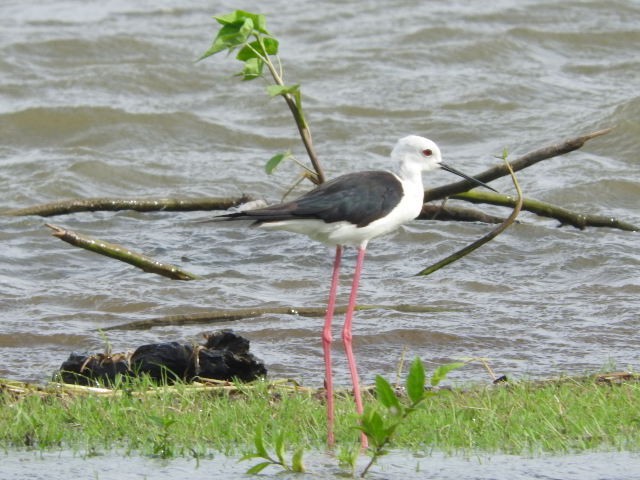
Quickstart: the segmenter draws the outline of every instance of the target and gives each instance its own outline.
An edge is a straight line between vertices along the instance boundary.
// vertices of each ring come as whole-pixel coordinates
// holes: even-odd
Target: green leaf
[[[424,398],[425,388],[425,374],[423,365],[420,359],[416,357],[411,366],[409,372],[406,382],[406,387],[409,398],[414,405]]]
[[[260,457],[264,458],[269,459],[270,457],[264,445],[264,437],[262,425],[258,425],[256,429],[254,440],[254,444],[256,448],[256,452]]]
[[[249,453],[244,455],[238,460],[240,461],[244,461],[256,458],[264,458],[259,455],[255,453]]]
[[[237,53],[236,60],[245,61],[251,58],[257,58],[259,54],[263,56],[272,55],[277,55],[279,43],[275,38],[262,38],[262,44],[257,40],[246,45]],[[262,46],[264,45],[264,51]]]
[[[378,411],[374,409],[366,410],[361,419],[361,424],[360,428],[369,438],[375,447],[377,447],[383,443],[387,435],[387,431],[384,424],[384,420]]]
[[[155,424],[160,427],[164,429],[167,429],[176,422],[176,419],[170,416],[164,416],[150,415],[148,418]]]
[[[292,463],[291,468],[293,472],[301,473],[305,472],[304,464],[302,459],[303,457],[304,448],[300,447],[293,452],[292,459]]]
[[[246,18],[246,12],[239,10],[223,15],[217,15],[212,17],[222,25],[226,25],[242,23]]]
[[[276,436],[275,443],[275,449],[276,455],[281,464],[283,465],[285,464],[284,453],[285,455],[284,440],[284,434],[282,431]]]
[[[245,43],[248,39],[254,29],[254,24],[252,18],[246,18],[242,23],[235,23],[223,24],[211,46],[199,59],[200,60],[224,50],[231,50]]]
[[[214,16],[214,19],[223,25],[243,24],[248,18],[252,21],[255,29],[260,32],[268,35],[269,33],[266,29],[266,17],[261,14],[257,14],[241,10],[237,10],[226,15]]]
[[[386,379],[379,375],[377,375],[375,380],[376,384],[376,393],[377,397],[380,402],[384,406],[388,409],[392,410],[392,413],[397,414],[401,411],[401,406],[399,401],[393,389]]]
[[[156,415],[149,415],[148,418],[150,421],[160,427],[162,427],[164,422],[164,418]]]
[[[455,362],[453,363],[447,364],[437,367],[432,376],[430,382],[432,386],[437,386],[441,381],[445,379],[448,373],[465,365],[465,363],[461,362]]]
[[[283,160],[288,159],[291,155],[291,151],[282,152],[272,157],[265,165],[265,170],[267,174],[272,174],[273,172]]]
[[[250,80],[261,77],[263,69],[264,63],[261,59],[257,58],[253,58],[246,61],[243,69],[238,75],[242,76],[244,80]]]
[[[272,97],[279,95],[294,94],[299,91],[299,83],[294,85],[271,85],[267,87],[267,93]]]
[[[259,473],[271,464],[271,462],[266,461],[257,464],[247,470],[246,473],[249,474],[254,475]]]

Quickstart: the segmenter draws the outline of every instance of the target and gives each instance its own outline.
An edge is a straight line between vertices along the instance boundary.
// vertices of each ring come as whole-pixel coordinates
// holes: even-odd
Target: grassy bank
[[[0,382],[0,445],[5,448],[28,447],[39,449],[64,448],[89,453],[115,449],[167,457],[178,456],[203,456],[212,451],[236,455],[252,451],[255,428],[262,424],[267,442],[280,431],[284,432],[289,447],[304,446],[306,450],[324,447],[326,431],[324,406],[321,393],[307,389],[297,389],[291,386],[260,383],[238,388],[197,388],[187,385],[164,388],[151,388],[143,382],[117,389],[115,393],[52,389],[31,389]],[[632,450],[640,450],[640,384],[633,380],[611,383],[598,381],[594,377],[543,382],[523,382],[509,385],[446,390],[431,399],[400,428],[393,447],[415,451],[472,449],[478,451],[518,453],[547,452],[558,453],[602,448]],[[338,446],[347,446],[358,442],[358,432],[353,428],[357,420],[351,399],[345,395],[337,400],[336,435]],[[368,397],[365,402],[376,402],[376,398]]]

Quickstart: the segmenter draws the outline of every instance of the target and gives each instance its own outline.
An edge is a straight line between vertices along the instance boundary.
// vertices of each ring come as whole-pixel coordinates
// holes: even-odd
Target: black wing
[[[403,195],[402,185],[398,178],[390,172],[380,171],[368,171],[343,175],[323,184],[295,200],[258,209],[244,211],[221,216],[231,220],[254,220],[256,225],[269,222],[297,219],[319,219],[327,223],[346,221],[362,227],[388,214],[400,201]]]

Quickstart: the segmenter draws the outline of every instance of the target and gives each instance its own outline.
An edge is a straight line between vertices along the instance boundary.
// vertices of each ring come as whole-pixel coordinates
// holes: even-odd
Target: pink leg
[[[352,322],[353,314],[356,303],[357,294],[366,248],[366,243],[358,247],[358,253],[355,271],[344,325],[342,333],[342,337],[351,375],[353,386],[353,391],[358,414],[362,415],[363,411],[363,407],[356,364],[352,348]],[[366,435],[362,432],[361,439],[361,444],[363,448],[367,448],[368,444]]]
[[[333,429],[334,421],[334,395],[332,374],[331,355],[332,332],[331,329],[334,312],[339,281],[339,273],[342,254],[342,247],[338,245],[336,248],[336,253],[333,268],[332,278],[322,337],[325,365],[325,383],[327,407],[328,436],[327,440],[329,445],[333,445],[335,441]]]

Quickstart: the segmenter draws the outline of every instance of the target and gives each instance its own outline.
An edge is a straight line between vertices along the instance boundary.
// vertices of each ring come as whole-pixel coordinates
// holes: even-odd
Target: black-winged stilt
[[[434,142],[423,137],[411,135],[399,140],[391,152],[391,157],[397,164],[397,173],[386,171],[365,171],[343,175],[321,185],[295,200],[262,208],[237,212],[217,217],[229,220],[253,220],[252,225],[301,233],[336,248],[332,279],[322,337],[325,362],[325,383],[327,399],[328,443],[334,444],[333,423],[334,419],[333,386],[331,362],[332,322],[335,307],[342,253],[345,246],[355,246],[357,250],[357,260],[342,335],[352,381],[357,412],[362,415],[363,409],[358,376],[352,345],[352,320],[366,248],[369,240],[394,230],[402,224],[416,218],[421,213],[424,191],[421,172],[440,168],[460,176],[475,184],[494,190],[485,184],[443,163],[440,150]],[[362,444],[365,448],[368,440],[362,435]]]

